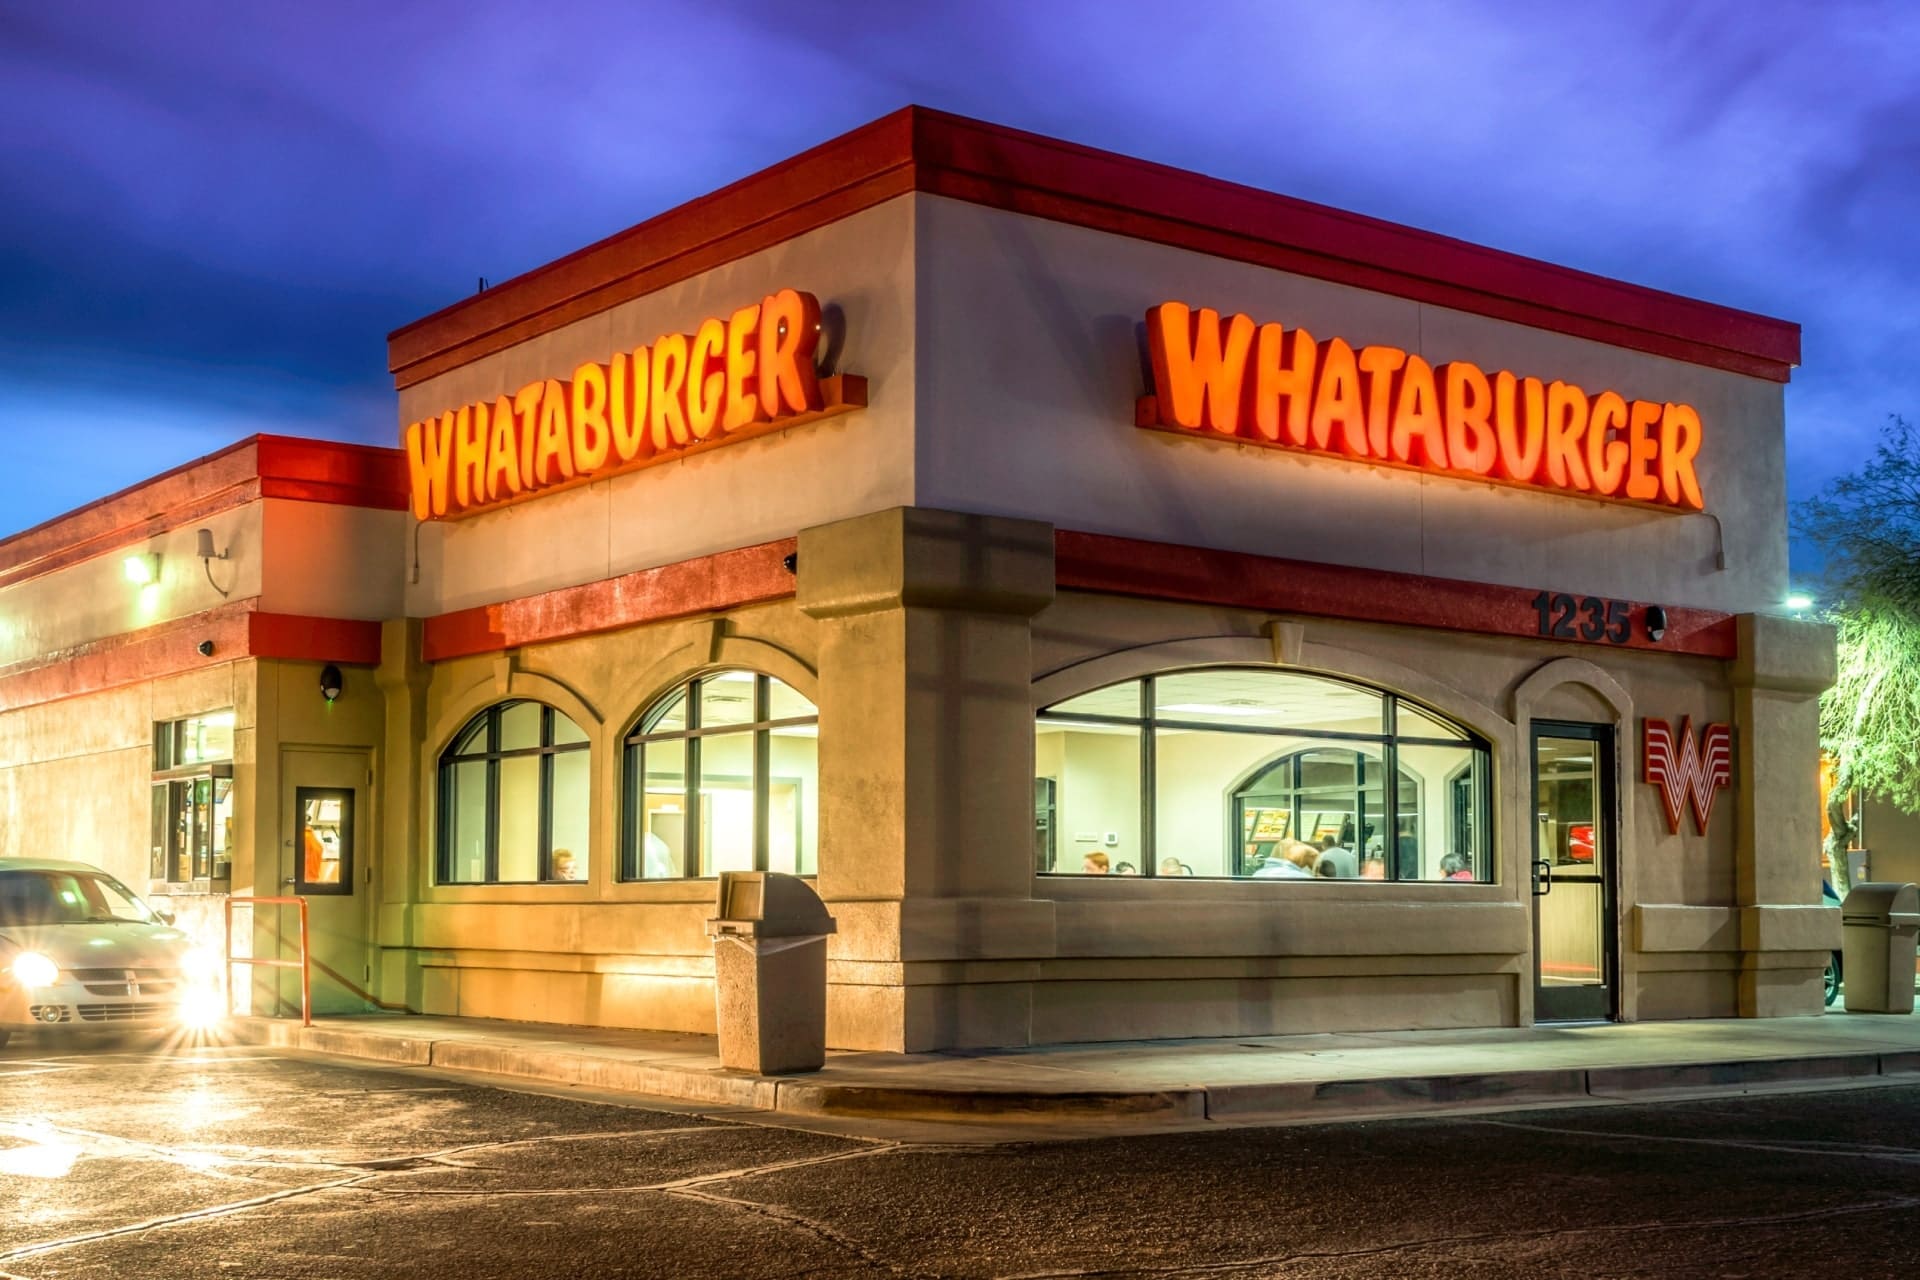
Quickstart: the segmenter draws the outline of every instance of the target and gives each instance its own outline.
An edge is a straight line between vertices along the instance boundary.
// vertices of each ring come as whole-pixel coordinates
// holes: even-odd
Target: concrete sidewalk
[[[1415,1113],[1438,1108],[1532,1106],[1788,1087],[1818,1087],[1920,1079],[1920,1017],[1831,1014],[1822,1017],[1336,1034],[1076,1045],[939,1054],[832,1053],[822,1072],[770,1078],[720,1068],[713,1037],[465,1019],[384,1015],[324,1018],[303,1029],[297,1021],[243,1017],[232,1025],[236,1041],[376,1061],[815,1118],[993,1124],[1185,1126]]]

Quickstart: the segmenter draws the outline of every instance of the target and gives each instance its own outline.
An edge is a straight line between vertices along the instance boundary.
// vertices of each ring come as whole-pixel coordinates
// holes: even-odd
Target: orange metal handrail
[[[237,964],[242,965],[300,969],[302,1025],[311,1027],[311,1007],[308,902],[305,897],[228,897],[225,903],[225,960],[226,1012],[229,1017],[233,1016],[232,967]],[[297,905],[299,910],[299,960],[236,957],[233,952],[233,909],[236,904],[259,905]]]

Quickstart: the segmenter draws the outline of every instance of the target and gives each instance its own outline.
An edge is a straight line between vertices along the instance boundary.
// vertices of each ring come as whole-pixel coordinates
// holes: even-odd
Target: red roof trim
[[[742,548],[512,600],[455,611],[426,619],[423,631],[423,657],[431,663],[777,600],[795,594],[795,578],[783,562],[798,549],[792,538]]]
[[[1627,283],[1165,166],[919,107],[909,107],[397,330],[389,338],[389,364],[401,388],[863,210],[907,191],[922,191],[1343,283],[1783,383],[1800,359],[1799,325]]]
[[[165,678],[214,665],[251,658],[317,661],[369,666],[379,663],[381,626],[376,621],[312,618],[257,612],[257,598],[228,603],[202,613],[94,641],[0,669],[0,713]],[[196,646],[212,641],[212,655],[202,657]]]
[[[0,587],[10,586],[140,543],[168,530],[205,519],[265,497],[385,510],[405,510],[408,505],[408,478],[405,454],[397,449],[273,435],[254,435],[9,537],[0,540]]]
[[[1512,587],[1402,573],[1283,559],[1059,529],[1056,533],[1056,581],[1060,588],[1370,622],[1539,639],[1539,613],[1533,602],[1541,587]],[[1734,616],[1715,611],[1667,606],[1667,631],[1658,643],[1645,637],[1645,602],[1630,607],[1631,637],[1623,644],[1590,643],[1610,647],[1728,659],[1737,654]]]

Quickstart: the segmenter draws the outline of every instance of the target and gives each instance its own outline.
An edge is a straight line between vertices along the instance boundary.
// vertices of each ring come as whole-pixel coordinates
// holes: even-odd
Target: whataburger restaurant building
[[[709,938],[716,872],[760,868],[809,876],[839,923],[829,949],[829,1044],[881,1049],[1816,1012],[1835,916],[1818,905],[1815,696],[1832,674],[1827,631],[1770,613],[1787,590],[1782,387],[1798,357],[1798,328],[1058,141],[910,108],[393,333],[402,447],[387,451],[260,436],[0,544],[0,854],[79,853],[211,926],[226,896],[300,894],[310,903],[319,1005],[700,1032],[714,1025]],[[264,909],[242,946],[278,953],[289,937]]]

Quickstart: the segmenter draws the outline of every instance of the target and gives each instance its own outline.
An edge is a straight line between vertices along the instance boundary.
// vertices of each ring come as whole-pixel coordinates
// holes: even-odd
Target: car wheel
[[[1831,955],[1824,972],[1824,1004],[1830,1008],[1839,997],[1841,985],[1840,957],[1836,953]]]

